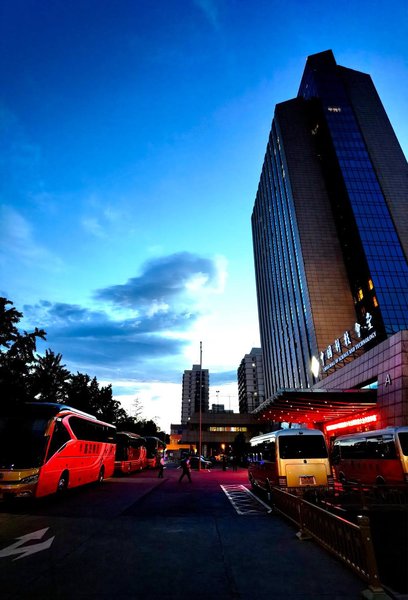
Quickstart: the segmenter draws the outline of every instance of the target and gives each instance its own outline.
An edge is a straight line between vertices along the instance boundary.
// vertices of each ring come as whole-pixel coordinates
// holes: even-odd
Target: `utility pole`
[[[198,471],[201,471],[201,466],[202,444],[202,343],[200,340],[200,379],[199,402],[199,448],[198,467]]]

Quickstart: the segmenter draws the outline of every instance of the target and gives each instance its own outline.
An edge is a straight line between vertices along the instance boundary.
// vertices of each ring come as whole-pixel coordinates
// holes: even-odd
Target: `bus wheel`
[[[69,475],[67,471],[64,471],[61,475],[58,482],[57,487],[57,494],[61,495],[65,493],[68,487]]]
[[[104,468],[103,465],[100,469],[97,481],[98,483],[102,483],[104,479]]]

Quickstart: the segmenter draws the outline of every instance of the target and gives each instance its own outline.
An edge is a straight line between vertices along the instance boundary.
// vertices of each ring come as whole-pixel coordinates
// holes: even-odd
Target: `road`
[[[44,600],[116,599],[173,600],[181,598],[199,600],[325,599],[358,599],[365,584],[341,564],[312,542],[298,540],[295,528],[255,499],[247,490],[247,475],[244,469],[234,472],[221,470],[192,472],[193,482],[178,482],[179,470],[168,468],[160,480],[155,471],[145,471],[128,477],[112,478],[102,484],[69,490],[65,498],[50,497],[31,503],[0,504],[0,593],[3,600],[33,598]]]

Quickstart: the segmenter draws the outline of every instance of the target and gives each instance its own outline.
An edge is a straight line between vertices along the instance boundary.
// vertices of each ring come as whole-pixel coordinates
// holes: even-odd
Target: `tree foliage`
[[[233,450],[234,454],[238,459],[241,464],[243,464],[244,458],[248,452],[249,444],[246,440],[244,433],[240,432],[235,437],[233,444]]]
[[[17,323],[19,322],[23,315],[12,306],[12,302],[3,297],[0,297],[0,345],[9,348],[11,343],[15,342],[18,332]],[[9,304],[12,308],[7,308]]]
[[[28,401],[38,401],[63,403],[93,415],[102,420],[117,425],[118,429],[130,431],[144,435],[157,435],[162,434],[154,420],[146,420],[141,417],[142,411],[140,401],[136,398],[134,405],[134,415],[130,416],[121,406],[120,402],[113,398],[111,385],[101,386],[95,377],[91,378],[88,374],[78,372],[74,374],[70,373],[62,362],[62,354],[56,354],[49,348],[42,357],[37,352],[37,341],[46,339],[45,331],[37,328],[32,332],[20,332],[18,325],[24,314],[16,310],[10,300],[0,296],[0,398],[3,403],[16,404]]]
[[[31,399],[31,372],[36,360],[36,346],[38,337],[45,340],[45,331],[36,328],[32,333],[19,332],[17,325],[23,315],[13,308],[8,308],[12,303],[4,298],[0,298],[0,394],[4,401],[12,403],[19,403]]]
[[[45,355],[38,357],[33,367],[30,378],[31,382],[31,396],[37,400],[48,402],[66,402],[68,392],[70,373],[61,362],[62,358],[62,354],[55,354],[52,350],[47,349]]]

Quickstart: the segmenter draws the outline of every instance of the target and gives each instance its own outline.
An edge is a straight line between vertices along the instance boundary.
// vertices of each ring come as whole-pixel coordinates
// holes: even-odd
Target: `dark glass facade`
[[[377,326],[388,335],[408,328],[408,264],[385,197],[376,174],[375,164],[371,158],[347,92],[347,79],[348,69],[338,68],[331,51],[309,58],[299,91],[299,96],[309,101],[311,125],[315,134],[316,146],[322,160],[322,170],[330,195],[353,295],[355,299],[358,319],[368,312],[374,315]]]
[[[311,358],[355,322],[373,322],[380,340],[408,327],[408,225],[407,221],[408,175],[407,163],[369,76],[337,65],[332,52],[327,51],[308,58],[297,98],[276,106],[252,218],[253,237],[261,338],[264,357],[265,384],[267,397],[281,388],[303,388],[313,386],[314,380],[310,367]]]

